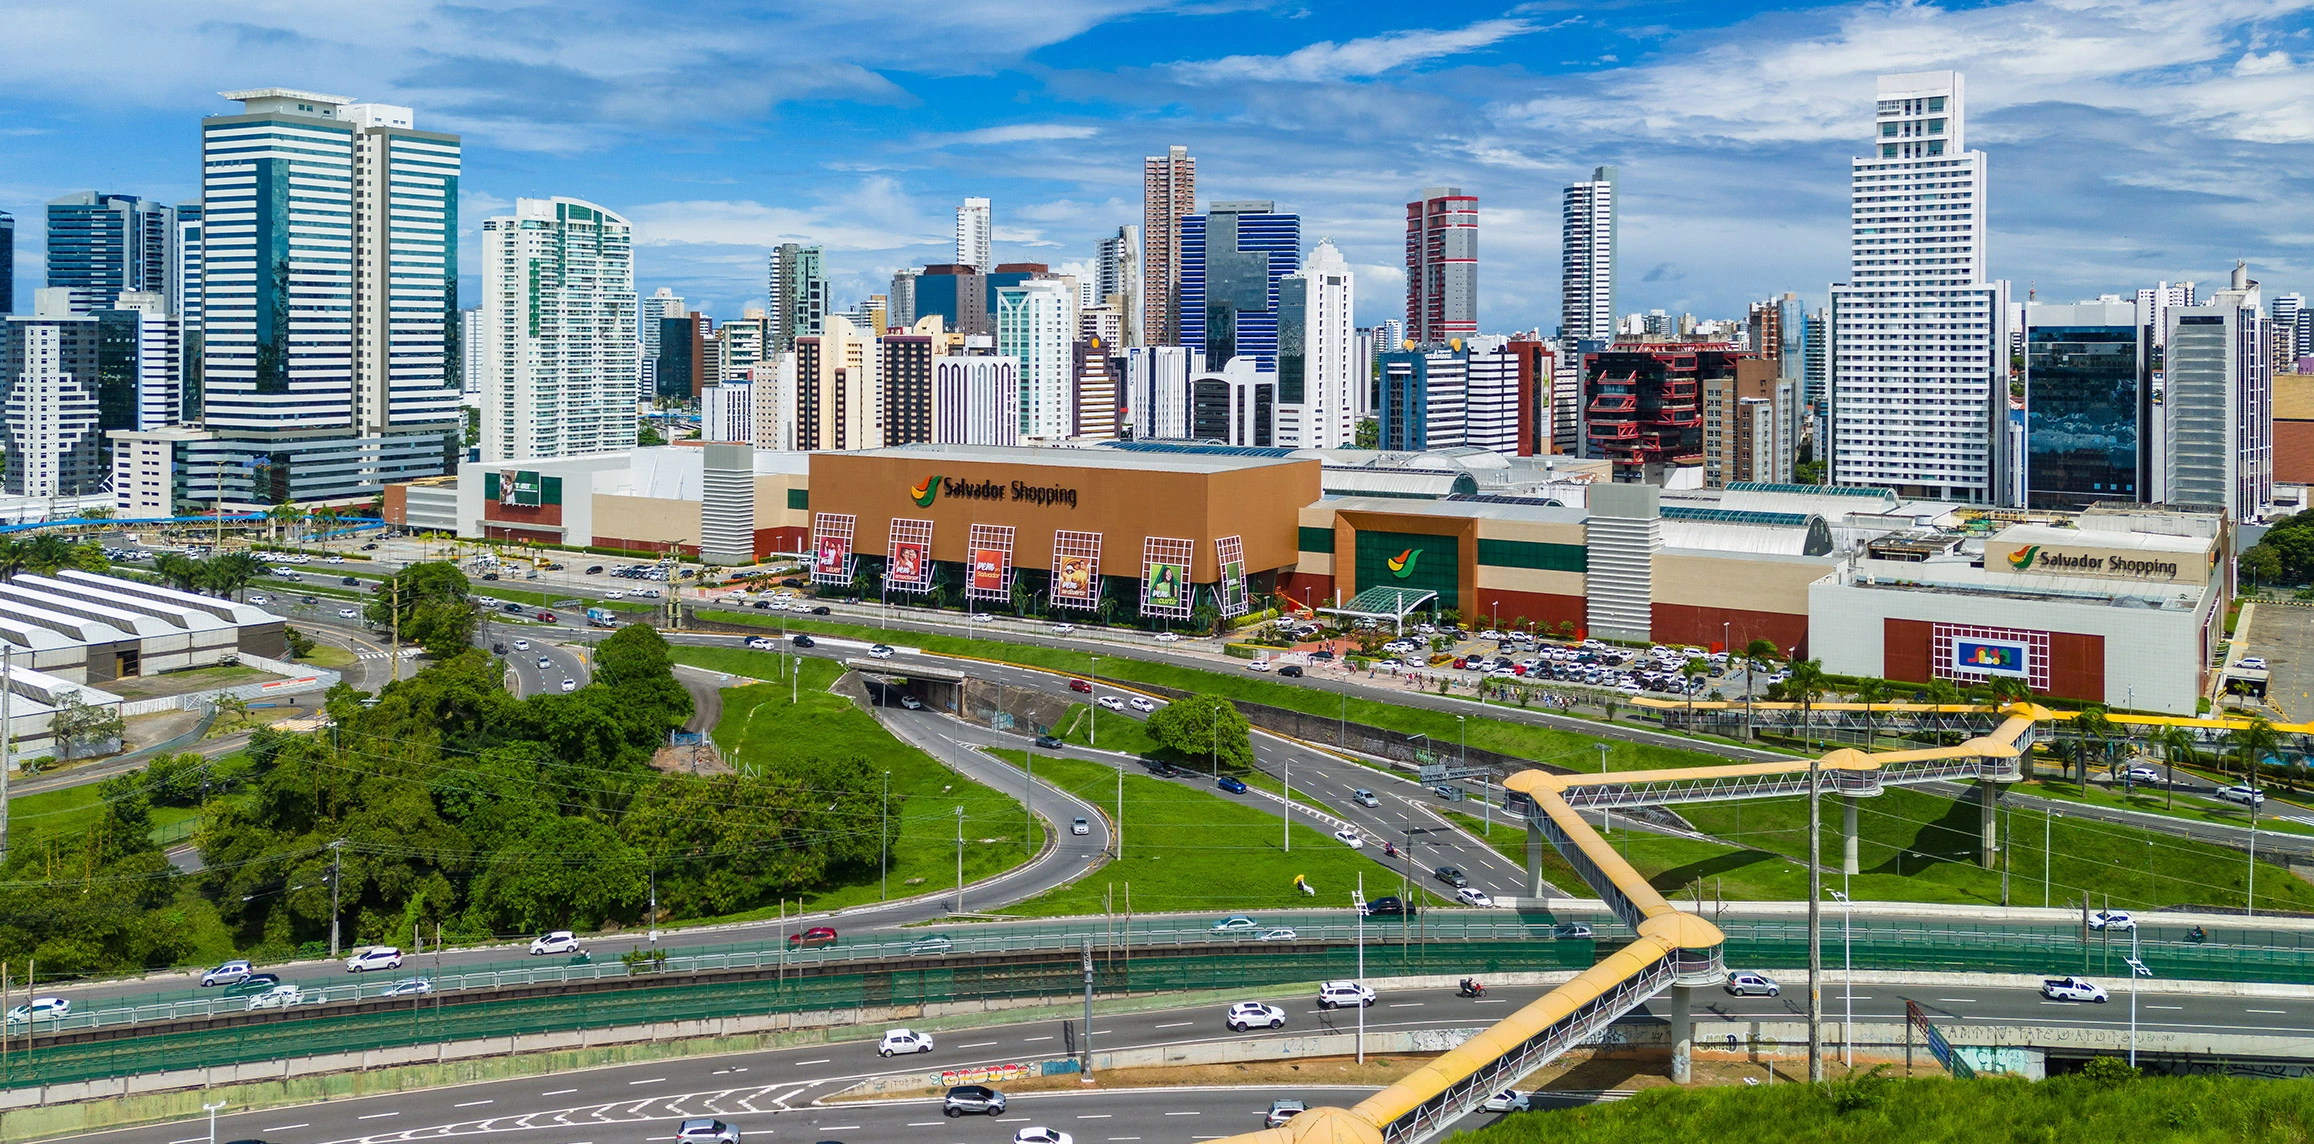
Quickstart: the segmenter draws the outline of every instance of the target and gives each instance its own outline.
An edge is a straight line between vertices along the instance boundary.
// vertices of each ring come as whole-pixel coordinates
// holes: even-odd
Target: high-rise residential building
[[[2268,303],[2269,359],[2276,372],[2282,372],[2293,366],[2298,355],[2298,330],[2309,314],[2302,294],[2291,293],[2276,296]]]
[[[886,333],[877,339],[880,360],[881,404],[886,447],[932,442],[934,438],[934,361],[946,351],[948,340],[941,317],[926,316],[904,333]]]
[[[928,265],[914,283],[914,312],[917,317],[940,316],[947,330],[967,335],[988,336],[993,334],[990,306],[991,295],[987,276],[970,267],[954,264]]]
[[[1241,356],[1229,360],[1217,371],[1209,371],[1191,380],[1189,406],[1190,434],[1194,439],[1238,447],[1265,448],[1276,447],[1277,375],[1272,371],[1259,369],[1251,357]]]
[[[892,277],[888,294],[889,306],[888,321],[891,326],[897,328],[913,327],[917,319],[916,284],[922,272],[913,268],[901,268]]]
[[[1181,439],[1189,437],[1189,386],[1192,377],[1204,371],[1202,356],[1185,347],[1173,346],[1130,347],[1125,354],[1124,376],[1126,417],[1135,439]]]
[[[797,448],[803,450],[858,450],[884,447],[879,371],[881,360],[874,335],[838,315],[828,315],[821,333],[798,338],[796,346]]]
[[[69,289],[74,314],[111,308],[121,291],[167,292],[171,211],[159,202],[135,196],[88,191],[62,196],[47,203],[47,287]]]
[[[551,199],[517,199],[513,215],[484,221],[482,327],[487,331],[482,383],[481,458],[486,462],[539,460],[634,449],[636,441],[638,306],[633,279],[632,228],[626,219],[593,203],[559,196]]]
[[[1323,240],[1312,250],[1301,272],[1281,278],[1278,293],[1278,443],[1284,447],[1329,449],[1349,447],[1354,442],[1360,394],[1365,379],[1357,373],[1354,274],[1331,241]]]
[[[1730,343],[1683,343],[1672,345],[1627,345],[1583,355],[1583,407],[1585,456],[1612,460],[1616,479],[1629,483],[1662,484],[1668,468],[1703,455],[1702,385],[1706,379],[1733,377],[1739,355]]]
[[[460,333],[459,345],[461,350],[458,375],[463,403],[478,409],[491,346],[481,307],[477,305],[460,311],[458,318]]]
[[[1406,301],[1407,327],[1418,342],[1437,343],[1475,335],[1477,327],[1478,204],[1475,196],[1464,195],[1458,186],[1425,187],[1421,198],[1406,205],[1405,265],[1407,273]]]
[[[168,312],[166,296],[155,291],[126,291],[119,295],[113,308],[96,311],[99,336],[99,433],[121,430],[150,431],[180,423],[183,405],[178,389],[180,376],[181,326]],[[111,469],[109,441],[101,447],[106,471]]]
[[[2196,305],[2196,284],[2190,281],[2174,284],[2160,281],[2155,287],[2138,289],[2136,296],[2139,322],[2151,330],[2157,347],[2166,345],[2168,325],[2167,313],[2172,308]]]
[[[1468,407],[1468,353],[1441,345],[1420,348],[1392,350],[1378,355],[1380,398],[1377,408],[1378,447],[1385,450],[1418,452],[1465,445]]]
[[[13,215],[5,211],[0,211],[0,316],[14,312],[14,294],[15,222]]]
[[[1797,443],[1792,434],[1797,422],[1792,411],[1798,401],[1799,381],[1783,373],[1781,363],[1771,358],[1736,359],[1733,372],[1703,379],[1703,479],[1706,488],[1722,488],[1737,482],[1791,484]]]
[[[751,378],[741,377],[724,379],[704,388],[701,399],[701,441],[713,443],[751,443],[754,430],[754,397]]]
[[[767,364],[760,364],[750,370],[748,382],[751,391],[753,426],[751,441],[758,448],[794,452],[797,448],[797,354],[791,351],[777,355]]]
[[[661,319],[665,317],[680,317],[687,313],[684,300],[662,285],[639,304],[638,323],[639,365],[637,400],[646,403],[657,395],[657,368],[661,350]]]
[[[1020,443],[1020,368],[1017,360],[1007,355],[972,354],[934,357],[934,443],[1015,447]]]
[[[166,310],[178,323],[180,344],[179,371],[176,386],[181,404],[177,419],[187,423],[200,421],[202,405],[202,368],[204,348],[202,205],[199,200],[178,204],[171,218],[166,291]]]
[[[462,451],[463,419],[448,357],[455,350],[458,136],[414,130],[411,110],[302,91],[269,88],[223,93],[244,110],[203,119],[203,420],[214,439],[192,450],[186,488],[191,499],[246,505],[353,499],[373,495],[386,483],[442,474]]]
[[[1778,363],[1779,376],[1798,380],[1802,378],[1804,370],[1805,315],[1797,295],[1787,292],[1779,297],[1750,303],[1747,310],[1746,326],[1752,355]]]
[[[1562,340],[1611,340],[1615,335],[1616,169],[1610,166],[1596,167],[1592,179],[1567,186],[1563,192],[1562,223]]]
[[[1111,306],[1119,317],[1119,335],[1111,342],[1121,348],[1143,345],[1143,317],[1141,309],[1141,248],[1139,227],[1120,225],[1115,235],[1103,238],[1098,242],[1094,270],[1091,277],[1093,304]]]
[[[970,266],[984,273],[993,267],[993,233],[991,203],[987,198],[968,198],[956,209],[955,244],[955,263]]]
[[[97,317],[73,312],[76,298],[71,286],[36,289],[33,314],[6,317],[0,338],[0,431],[5,433],[5,469],[0,485],[8,495],[34,497],[76,496],[99,491],[108,475],[101,460],[100,403],[100,331]]]
[[[1279,213],[1271,201],[1228,201],[1211,203],[1208,213],[1179,219],[1178,342],[1203,353],[1209,370],[1217,371],[1236,356],[1252,357],[1256,371],[1273,372],[1277,369],[1277,298],[1279,281],[1295,271],[1299,255],[1299,216]]]
[[[996,352],[1019,361],[1020,397],[1018,404],[1022,438],[1052,440],[1071,435],[1073,418],[1071,347],[1075,341],[1072,317],[1073,289],[1060,278],[1033,278],[997,288],[995,312]]]
[[[2170,308],[2162,408],[2166,429],[2163,501],[2222,506],[2234,520],[2254,520],[2272,499],[2272,363],[2264,357],[2268,346],[2258,285],[2238,263],[2228,287],[2215,291],[2205,303]]]
[[[1181,345],[1178,315],[1181,257],[1180,220],[1195,215],[1195,161],[1182,146],[1171,146],[1165,156],[1149,156],[1144,161],[1144,220],[1142,225],[1141,324],[1138,333],[1143,345]]]
[[[2144,501],[2151,465],[2150,331],[2140,324],[2136,303],[2113,300],[2069,305],[2031,303],[2024,317],[2024,507],[2077,511],[2099,501]]]
[[[658,352],[654,368],[657,390],[655,396],[660,399],[679,402],[699,396],[707,381],[708,331],[713,319],[694,311],[665,315],[658,320]],[[675,298],[674,303],[679,306],[682,300]]]
[[[716,380],[745,379],[747,371],[763,360],[768,337],[768,318],[762,309],[748,307],[743,318],[722,323],[717,330]]]
[[[1515,438],[1511,455],[1546,455],[1560,452],[1556,438],[1556,422],[1559,390],[1556,368],[1558,358],[1555,350],[1530,332],[1526,337],[1514,337],[1496,352],[1509,355],[1515,363],[1517,412],[1515,420]]]
[[[1849,280],[1833,290],[1829,483],[1893,488],[1901,496],[1991,504],[2005,501],[2011,460],[2007,455],[2009,308],[2007,283],[1986,280],[1986,158],[1966,147],[1965,90],[1960,73],[1941,71],[1880,76],[1869,155],[1852,160],[1852,262]]]
[[[769,260],[768,293],[773,352],[783,352],[794,348],[798,339],[823,333],[830,306],[823,247],[787,243],[777,246]]]
[[[1113,344],[1093,338],[1077,340],[1071,347],[1072,422],[1070,433],[1071,438],[1097,441],[1118,439],[1121,428],[1121,404],[1119,359],[1112,356]]]

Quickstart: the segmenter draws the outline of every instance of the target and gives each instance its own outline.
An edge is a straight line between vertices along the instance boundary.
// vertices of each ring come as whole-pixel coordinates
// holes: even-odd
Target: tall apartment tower
[[[1195,161],[1183,146],[1171,146],[1166,155],[1144,158],[1144,205],[1142,273],[1142,322],[1140,332],[1143,344],[1181,345],[1178,306],[1180,279],[1180,220],[1195,214]]]
[[[888,307],[887,322],[891,328],[911,328],[917,320],[916,283],[922,272],[914,267],[897,270],[892,277],[888,293]]]
[[[15,220],[9,212],[0,211],[0,316],[14,312],[14,272]]]
[[[1612,342],[1615,329],[1614,286],[1616,243],[1616,168],[1608,166],[1596,167],[1591,180],[1568,185],[1563,192],[1562,237],[1562,341],[1595,340]]]
[[[179,372],[177,388],[181,406],[177,420],[190,423],[200,419],[202,399],[203,325],[203,206],[198,200],[177,205],[171,223],[169,261],[166,291],[166,312],[178,321],[180,336]]]
[[[2259,286],[2238,263],[2227,288],[2216,290],[2205,302],[2170,309],[2165,362],[2163,500],[2173,503],[2219,505],[2235,520],[2251,520],[2272,500],[2273,464],[2272,362],[2265,357],[2270,343],[2261,310]]]
[[[955,242],[957,263],[971,266],[984,274],[993,268],[991,200],[984,198],[967,198],[956,210]]]
[[[1119,350],[1143,344],[1143,319],[1141,311],[1141,231],[1132,225],[1120,225],[1115,234],[1099,240],[1091,285],[1094,305],[1112,305],[1120,316]]]
[[[1349,447],[1354,441],[1359,401],[1366,384],[1358,369],[1353,272],[1330,240],[1321,240],[1311,251],[1301,272],[1281,280],[1279,288],[1278,444],[1287,447],[1329,449]]]
[[[587,201],[559,197],[517,200],[513,216],[485,220],[482,324],[487,331],[483,361],[481,450],[483,461],[528,461],[634,449],[636,442],[638,307],[633,278],[631,225],[623,217]]]
[[[188,457],[186,497],[198,501],[220,499],[244,506],[373,496],[383,484],[444,473],[462,449],[463,420],[449,355],[455,348],[458,136],[413,129],[411,110],[281,87],[222,93],[244,110],[203,120],[203,419],[212,437]]]
[[[1277,368],[1279,282],[1295,271],[1299,252],[1299,216],[1278,213],[1272,201],[1226,201],[1211,203],[1207,214],[1187,216],[1179,220],[1179,265],[1176,316],[1179,344],[1203,352],[1208,368],[1217,372],[1236,356],[1252,357],[1256,371],[1271,372]]]
[[[167,292],[170,210],[160,203],[135,196],[88,191],[62,196],[47,203],[47,287],[68,289],[73,314],[85,314],[112,308],[123,291]]]
[[[2166,346],[2168,311],[2173,308],[2196,305],[2196,284],[2192,282],[2171,283],[2161,282],[2155,287],[2137,290],[2138,322],[2153,330],[2154,346]]]
[[[823,247],[786,243],[776,247],[769,260],[768,293],[772,344],[766,356],[794,350],[797,339],[822,334],[830,309]]]
[[[1074,412],[1071,347],[1074,343],[1073,286],[1060,278],[1040,277],[997,288],[994,320],[997,352],[1020,362],[1018,411],[1021,436],[1054,441],[1072,435]]]
[[[1407,275],[1406,312],[1408,329],[1417,342],[1440,343],[1476,334],[1478,230],[1477,197],[1464,195],[1459,187],[1427,187],[1419,200],[1407,204],[1405,259]]]
[[[1832,290],[1831,439],[1828,454],[1831,484],[1892,487],[1900,496],[1992,504],[2008,498],[2010,465],[2007,426],[2009,323],[2008,285],[1986,280],[1986,158],[1965,146],[1965,88],[1960,73],[1941,71],[1880,76],[1869,155],[1852,160],[1852,260],[1850,280]]]

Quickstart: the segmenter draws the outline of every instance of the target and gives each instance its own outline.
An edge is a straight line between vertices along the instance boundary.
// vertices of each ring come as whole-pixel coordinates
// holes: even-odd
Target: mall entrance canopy
[[[1355,620],[1386,620],[1393,623],[1396,634],[1403,635],[1405,617],[1430,605],[1435,609],[1436,591],[1390,587],[1372,587],[1364,590],[1342,605],[1314,609],[1319,612]]]

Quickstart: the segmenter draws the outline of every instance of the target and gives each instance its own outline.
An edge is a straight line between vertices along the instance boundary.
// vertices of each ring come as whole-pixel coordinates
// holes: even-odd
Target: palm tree
[[[1857,702],[1866,705],[1865,720],[1867,727],[1867,753],[1874,747],[1875,720],[1870,705],[1887,702],[1890,688],[1884,680],[1868,679],[1859,683],[1853,690],[1853,697]]]
[[[195,589],[202,575],[202,566],[199,562],[181,554],[172,552],[159,555],[154,560],[153,570],[170,586],[179,591],[191,592]]]
[[[2228,734],[2229,741],[2243,756],[2245,768],[2245,784],[2256,787],[2259,761],[2280,747],[2280,736],[2263,716],[2253,716],[2246,726],[2231,730]]]
[[[245,551],[237,551],[215,557],[202,563],[200,577],[204,586],[218,596],[232,598],[249,585],[263,570],[262,562],[254,555]]]
[[[2165,786],[2165,809],[2174,809],[2175,767],[2181,762],[2191,765],[2197,761],[2197,744],[2192,733],[2181,726],[2172,726],[2163,728],[2154,739],[2163,749],[2167,764],[2167,782]]]
[[[1693,721],[1694,683],[1695,679],[1709,672],[1710,666],[1707,660],[1700,658],[1692,658],[1683,662],[1680,671],[1686,682],[1683,688],[1687,701],[1687,730],[1691,735],[1695,729]]]
[[[2075,727],[2080,736],[2096,740],[2101,758],[2109,756],[2109,741],[2114,729],[2107,717],[2104,707],[2092,705],[2084,709],[2074,720]],[[2080,766],[2079,782],[2085,791],[2087,786],[2085,753]]]
[[[1827,692],[1827,682],[1819,660],[1794,660],[1790,666],[1790,674],[1783,685],[1787,698],[1796,698],[1803,710],[1803,747],[1808,743],[1808,732],[1812,727],[1812,704]]]

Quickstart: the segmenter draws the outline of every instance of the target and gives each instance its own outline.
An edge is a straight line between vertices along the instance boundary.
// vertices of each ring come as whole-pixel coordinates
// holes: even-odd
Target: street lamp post
[[[227,1106],[227,1102],[221,1101],[214,1104],[203,1103],[202,1107],[208,1114],[208,1136],[209,1144],[215,1144],[216,1138],[216,1112]]]
[[[1850,937],[1851,899],[1845,891],[1831,891],[1832,895],[1843,907],[1843,944],[1844,1014],[1842,1036],[1842,1057],[1844,1066],[1852,1067],[1853,980]],[[1845,870],[1843,876],[1844,886],[1847,881]]]
[[[1600,754],[1602,776],[1608,772],[1608,763],[1609,745],[1604,742],[1600,742],[1596,744]],[[1611,810],[1607,809],[1607,804],[1602,803],[1602,823],[1603,833],[1611,833],[1612,826],[1611,819]]]
[[[954,810],[957,828],[956,841],[957,895],[956,913],[961,916],[964,906],[963,849],[963,830],[965,814],[963,806],[956,806]]]
[[[1091,663],[1088,679],[1094,690],[1095,701],[1091,709],[1088,737],[1090,745],[1097,748],[1097,727],[1100,708],[1098,700],[1098,677],[1097,672],[1098,654],[1091,654],[1089,658]]]
[[[2136,979],[2153,976],[2150,970],[2138,957],[2138,932],[2134,924],[2131,928],[2131,954],[2125,959],[2131,971],[2131,1021],[2129,1062],[2134,1069],[2136,1064],[2137,1036],[2137,992]]]

